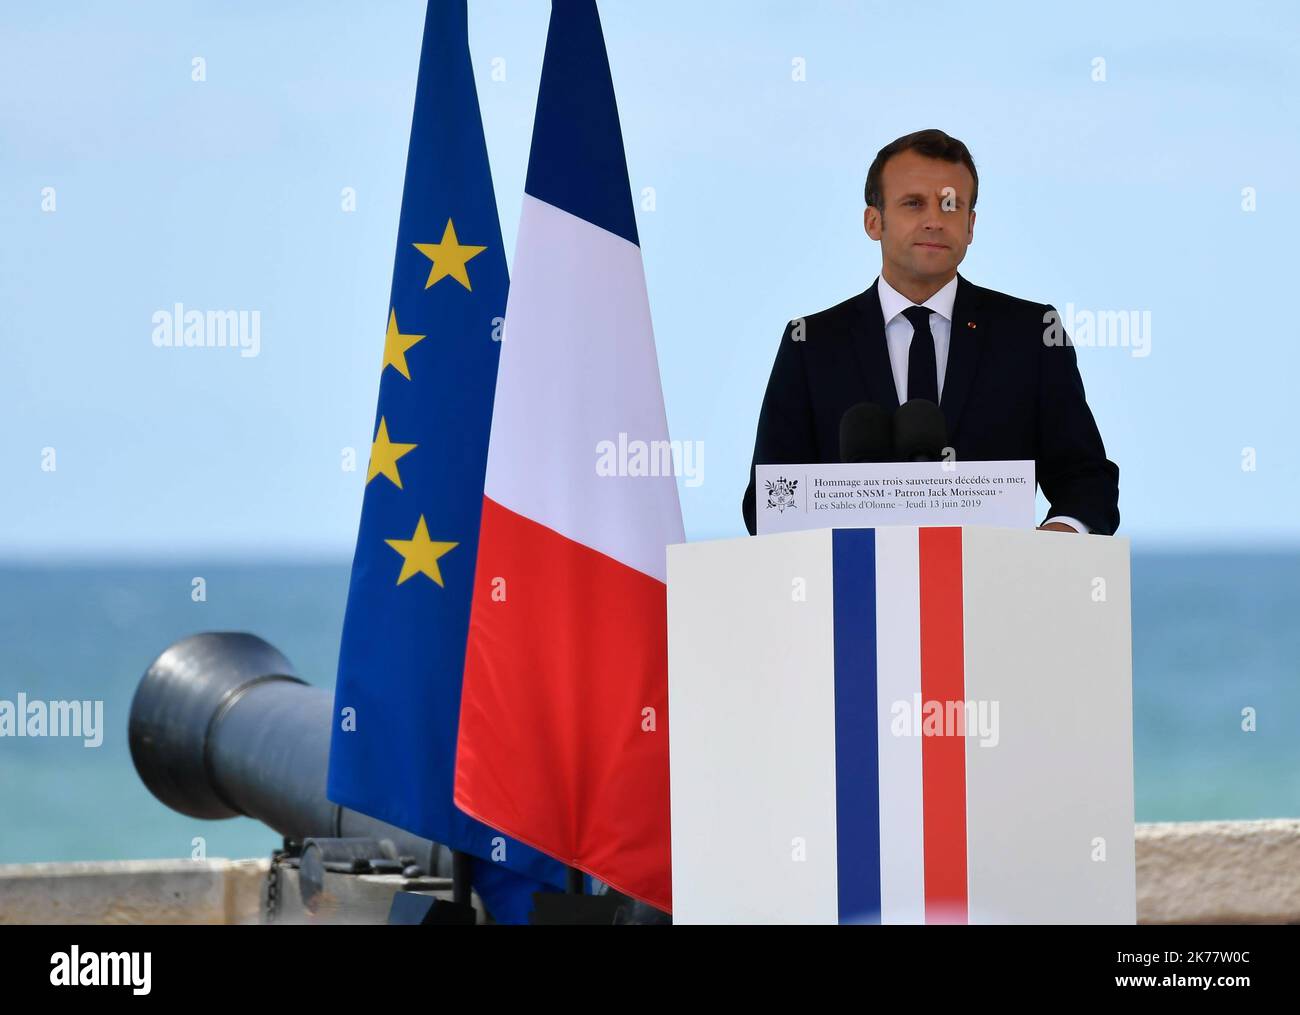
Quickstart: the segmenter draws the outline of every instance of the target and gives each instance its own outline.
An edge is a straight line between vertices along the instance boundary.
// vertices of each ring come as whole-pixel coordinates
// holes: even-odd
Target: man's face
[[[973,238],[975,214],[969,206],[975,180],[964,164],[929,158],[909,149],[889,158],[881,172],[881,209],[868,206],[864,219],[867,235],[881,243],[883,263],[890,269],[889,275],[903,283],[945,282],[953,276]]]

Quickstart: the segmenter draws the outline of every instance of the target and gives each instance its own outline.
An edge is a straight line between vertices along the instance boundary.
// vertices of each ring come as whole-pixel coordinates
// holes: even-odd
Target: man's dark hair
[[[937,129],[925,129],[908,134],[893,141],[880,150],[871,165],[867,175],[864,193],[866,204],[883,211],[881,187],[881,178],[884,165],[894,155],[910,150],[924,156],[954,163],[963,163],[971,173],[974,184],[971,197],[970,210],[974,209],[978,193],[978,175],[971,154],[964,143]]]

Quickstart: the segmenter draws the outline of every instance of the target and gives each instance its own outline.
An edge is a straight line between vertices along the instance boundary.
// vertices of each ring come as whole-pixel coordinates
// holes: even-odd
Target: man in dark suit
[[[882,274],[866,291],[830,309],[789,323],[781,339],[759,417],[752,465],[838,462],[840,417],[858,402],[874,402],[891,413],[909,398],[926,398],[939,404],[957,461],[1033,459],[1038,483],[1052,508],[1040,529],[1113,534],[1119,523],[1117,466],[1109,460],[1087,402],[1074,351],[1053,308],[973,285],[956,272],[973,237],[978,176],[967,146],[939,130],[923,130],[900,138],[880,150],[866,177],[865,231],[881,244]],[[753,466],[741,509],[750,534],[755,532],[755,476]]]

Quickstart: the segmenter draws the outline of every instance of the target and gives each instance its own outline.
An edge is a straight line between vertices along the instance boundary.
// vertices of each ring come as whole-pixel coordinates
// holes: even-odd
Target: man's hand
[[[1076,529],[1065,523],[1059,522],[1051,522],[1038,526],[1039,531],[1049,531],[1073,533],[1078,534]]]

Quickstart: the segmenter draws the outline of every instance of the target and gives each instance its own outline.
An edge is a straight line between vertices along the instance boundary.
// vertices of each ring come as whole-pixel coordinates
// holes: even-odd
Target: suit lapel
[[[960,418],[983,351],[988,340],[987,323],[981,312],[976,288],[958,273],[958,285],[953,311],[950,341],[940,406],[944,415],[950,441],[955,436]],[[877,298],[877,320],[881,314]]]
[[[954,303],[950,342],[940,407],[944,415],[950,440],[954,437],[983,351],[989,339],[986,318],[982,311],[975,286],[958,273],[958,287]],[[851,337],[855,355],[871,400],[892,414],[899,406],[885,335],[877,281],[859,297],[861,313],[856,316]]]
[[[853,347],[870,399],[891,414],[899,407],[885,335],[877,281],[859,297],[860,311],[854,321],[851,338]]]

